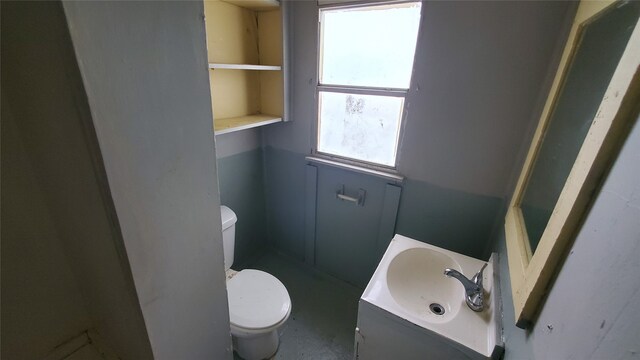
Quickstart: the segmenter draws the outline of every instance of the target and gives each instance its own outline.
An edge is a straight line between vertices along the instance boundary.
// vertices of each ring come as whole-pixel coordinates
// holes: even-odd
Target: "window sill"
[[[351,164],[344,163],[336,160],[323,158],[316,155],[311,156],[306,156],[305,158],[307,161],[319,164],[326,165],[355,172],[378,177],[400,183],[404,181],[404,176],[403,176],[396,172],[392,172],[392,170],[386,171],[379,170]]]

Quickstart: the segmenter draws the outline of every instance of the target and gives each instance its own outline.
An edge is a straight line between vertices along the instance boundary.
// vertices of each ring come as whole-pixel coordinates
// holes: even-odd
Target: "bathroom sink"
[[[444,268],[450,268],[461,271],[460,265],[451,257],[437,250],[419,247],[406,250],[399,253],[390,261],[387,272],[387,284],[391,295],[395,302],[407,312],[418,318],[431,322],[440,323],[449,321],[456,316],[464,303],[460,301],[465,295],[463,286],[457,281],[443,275]]]
[[[472,310],[466,305],[464,288],[458,280],[443,275],[445,268],[455,269],[470,279],[486,262],[396,234],[387,249],[361,298],[356,340],[361,352],[370,351],[377,356],[366,356],[362,358],[385,358],[382,353],[389,344],[402,343],[403,348],[411,347],[407,339],[418,339],[412,353],[423,354],[426,350],[432,355],[438,353],[440,357],[461,357],[475,359],[495,358],[503,349],[500,330],[497,289],[494,285],[493,255],[483,273],[484,309],[478,312]],[[364,346],[368,335],[370,340],[368,347],[377,342],[373,341],[374,333],[385,331],[386,346],[366,351]],[[386,330],[367,331],[364,326],[374,318],[379,320],[373,328]],[[361,319],[362,314],[371,314],[368,319]],[[397,340],[393,339],[395,333],[399,334]]]

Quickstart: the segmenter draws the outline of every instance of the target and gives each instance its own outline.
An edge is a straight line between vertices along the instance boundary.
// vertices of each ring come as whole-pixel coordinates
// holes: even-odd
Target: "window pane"
[[[420,17],[420,2],[410,3],[372,6],[348,9],[320,10],[322,41],[321,39],[320,84],[350,85],[391,88],[409,88]]]
[[[400,97],[377,96],[327,92],[320,92],[319,112],[320,117],[319,128],[318,151],[354,159],[391,166],[395,166],[395,161],[400,120],[402,112],[404,99]]]

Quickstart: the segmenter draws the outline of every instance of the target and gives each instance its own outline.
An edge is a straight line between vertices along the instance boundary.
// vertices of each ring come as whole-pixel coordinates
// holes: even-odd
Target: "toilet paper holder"
[[[366,190],[360,188],[358,192],[358,196],[356,197],[346,195],[345,191],[345,187],[343,184],[342,187],[337,190],[336,193],[336,198],[341,200],[343,201],[347,201],[355,203],[358,206],[364,206],[364,203],[366,195]]]

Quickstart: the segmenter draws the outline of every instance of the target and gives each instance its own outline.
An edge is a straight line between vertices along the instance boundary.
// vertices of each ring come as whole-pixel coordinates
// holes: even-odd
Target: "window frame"
[[[370,0],[351,2],[344,4],[326,4],[318,5],[317,18],[316,68],[315,101],[314,107],[315,119],[312,129],[312,142],[311,155],[319,158],[346,164],[394,174],[400,174],[397,170],[398,163],[408,111],[408,96],[414,81],[415,60],[422,27],[424,6],[420,0],[398,0],[384,1]],[[421,3],[419,22],[409,84],[407,88],[379,87],[332,84],[324,84],[320,82],[323,30],[321,18],[321,12],[325,10],[361,8],[368,7],[401,4],[405,3]],[[399,120],[394,160],[394,165],[387,165],[348,157],[324,152],[318,151],[320,119],[320,92],[331,92],[345,94],[399,97],[403,99],[402,111]]]

